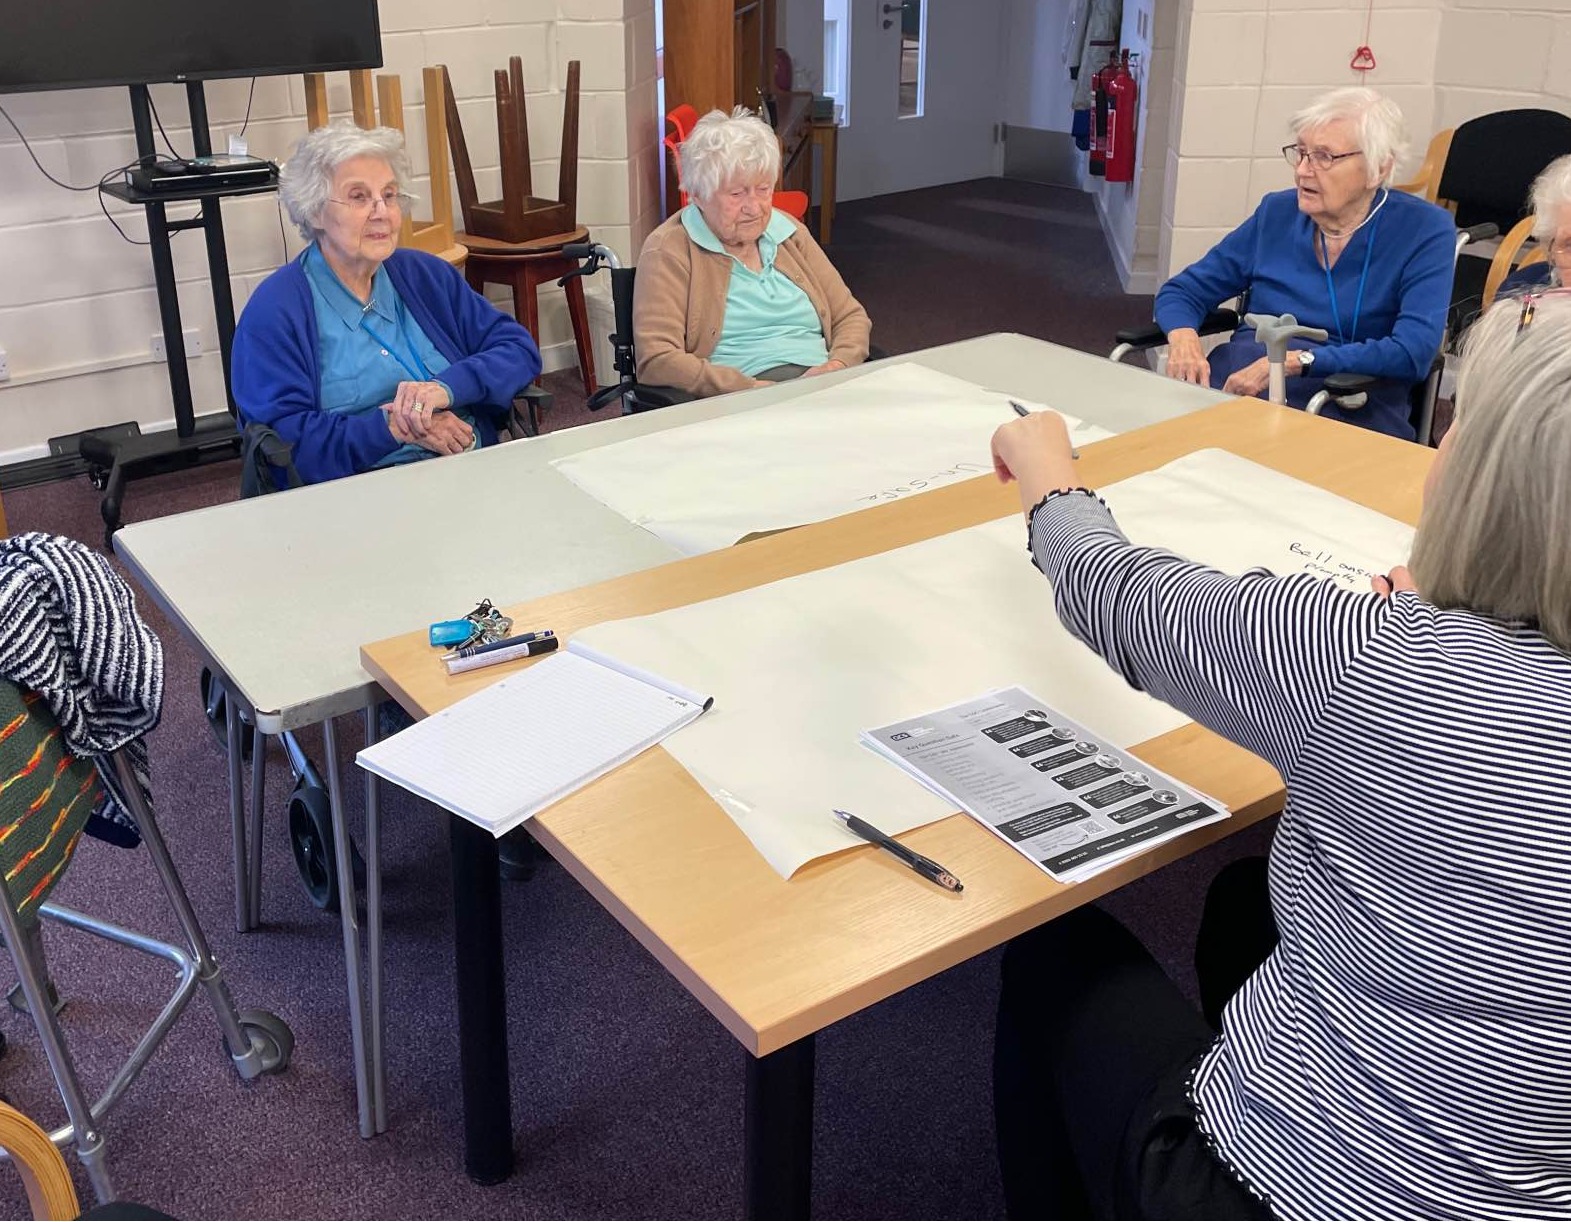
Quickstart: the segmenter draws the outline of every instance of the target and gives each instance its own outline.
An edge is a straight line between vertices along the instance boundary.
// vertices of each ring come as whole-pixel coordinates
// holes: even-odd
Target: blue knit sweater
[[[232,358],[232,388],[242,419],[271,425],[292,448],[294,464],[305,483],[314,483],[368,470],[400,447],[381,410],[350,414],[324,411],[319,400],[318,337],[309,281],[298,258],[275,272],[254,291],[236,328]],[[497,441],[497,421],[505,419],[513,398],[538,376],[542,365],[536,343],[526,330],[471,289],[454,267],[422,251],[396,250],[383,265],[409,311],[431,342],[451,363],[440,377],[453,391],[455,407],[471,408],[482,446]]]
[[[1391,190],[1378,214],[1354,234],[1330,273],[1335,287],[1335,310],[1325,271],[1319,264],[1312,220],[1298,209],[1295,190],[1266,194],[1254,214],[1197,262],[1169,280],[1156,295],[1155,320],[1164,331],[1197,326],[1207,312],[1248,289],[1248,310],[1265,314],[1293,313],[1301,324],[1326,329],[1330,338],[1324,346],[1295,340],[1295,350],[1316,349],[1312,375],[1288,379],[1288,402],[1302,408],[1332,372],[1353,372],[1389,379],[1372,393],[1367,407],[1348,413],[1328,408],[1325,415],[1411,439],[1407,400],[1410,387],[1425,378],[1442,341],[1454,275],[1455,229],[1448,212],[1415,196]],[[1232,341],[1211,353],[1212,384],[1220,388],[1228,375],[1265,355],[1251,328],[1241,328]]]

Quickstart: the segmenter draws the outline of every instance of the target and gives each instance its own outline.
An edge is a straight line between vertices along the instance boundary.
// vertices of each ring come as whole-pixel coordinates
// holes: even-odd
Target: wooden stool
[[[577,268],[578,262],[563,254],[564,245],[589,241],[588,229],[581,226],[570,232],[546,237],[527,243],[510,243],[463,233],[456,234],[456,241],[469,250],[464,269],[468,283],[479,293],[485,284],[504,284],[511,287],[516,319],[539,341],[537,288],[558,279]],[[597,387],[587,314],[581,276],[568,280],[565,291],[585,394],[593,394]]]

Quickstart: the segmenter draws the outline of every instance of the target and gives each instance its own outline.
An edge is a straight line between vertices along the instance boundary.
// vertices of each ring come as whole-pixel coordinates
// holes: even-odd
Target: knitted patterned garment
[[[106,778],[112,775],[106,755],[125,747],[144,797],[150,799],[147,751],[142,736],[158,724],[163,688],[163,645],[137,614],[134,594],[102,554],[69,538],[34,532],[0,540],[0,677],[41,695],[58,722],[66,749],[75,756],[93,758]],[[139,842],[136,824],[109,786],[88,824],[89,834],[130,847]]]
[[[42,695],[24,692],[16,684],[0,680],[0,872],[21,920],[31,922],[66,867],[90,813],[103,799],[104,787],[92,761],[71,755]]]

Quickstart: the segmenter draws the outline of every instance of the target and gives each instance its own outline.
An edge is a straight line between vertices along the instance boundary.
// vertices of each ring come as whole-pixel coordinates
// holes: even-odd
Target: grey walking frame
[[[1455,341],[1450,317],[1440,346],[1424,379],[1415,385],[1412,392],[1410,417],[1418,444],[1428,445],[1431,439],[1434,413],[1446,353]],[[1368,390],[1384,379],[1357,373],[1335,373],[1326,378],[1322,389],[1311,398],[1304,410],[1319,416],[1327,404],[1335,404],[1345,410],[1356,410],[1367,404]],[[1166,344],[1166,335],[1155,323],[1116,332],[1116,345],[1109,354],[1110,360],[1119,361],[1132,352],[1149,350]],[[1248,291],[1239,298],[1238,309],[1222,308],[1210,311],[1196,329],[1200,335],[1226,334],[1236,330],[1247,309]],[[1457,229],[1453,254],[1453,268],[1465,245],[1498,236],[1498,227],[1491,222]],[[1271,395],[1270,402],[1285,403],[1285,383],[1282,398]],[[1242,320],[1248,323],[1253,316],[1245,316]]]
[[[180,926],[185,945],[161,941],[49,901],[39,907],[40,916],[165,960],[176,967],[179,977],[175,991],[97,1101],[90,1104],[63,1036],[56,1010],[48,998],[49,985],[46,966],[30,948],[32,944],[7,887],[0,887],[0,933],[11,953],[24,997],[67,1112],[68,1123],[48,1134],[58,1148],[74,1144],[100,1204],[116,1199],[105,1158],[106,1138],[100,1126],[106,1113],[123,1096],[200,986],[212,1004],[229,1057],[242,1080],[281,1072],[289,1065],[294,1039],[289,1026],[266,1010],[239,1010],[204,935],[159,829],[123,750],[110,756],[111,774],[100,767],[100,775],[133,816]]]

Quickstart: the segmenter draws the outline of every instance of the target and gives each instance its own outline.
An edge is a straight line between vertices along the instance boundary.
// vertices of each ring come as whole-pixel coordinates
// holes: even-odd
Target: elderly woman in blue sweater
[[[1268,383],[1265,349],[1246,328],[1206,356],[1196,329],[1206,312],[1247,291],[1250,312],[1295,315],[1300,323],[1328,331],[1323,346],[1304,341],[1287,355],[1288,403],[1302,409],[1330,373],[1347,372],[1381,377],[1364,407],[1348,411],[1331,405],[1322,414],[1411,440],[1408,397],[1413,385],[1425,379],[1442,340],[1454,273],[1455,228],[1445,210],[1388,185],[1406,148],[1405,124],[1398,106],[1370,89],[1354,87],[1329,92],[1292,118],[1294,141],[1282,150],[1295,174],[1295,189],[1266,195],[1252,216],[1196,263],[1168,281],[1157,294],[1154,319],[1168,335],[1168,376],[1242,395],[1261,395]]]
[[[282,171],[279,195],[309,247],[254,290],[236,330],[232,367],[233,391],[243,419],[269,425],[291,445],[295,468],[307,484],[494,443],[514,397],[536,377],[542,367],[537,345],[525,329],[474,292],[452,266],[424,252],[397,249],[411,175],[400,132],[387,128],[362,129],[343,121],[312,131],[299,142]]]

